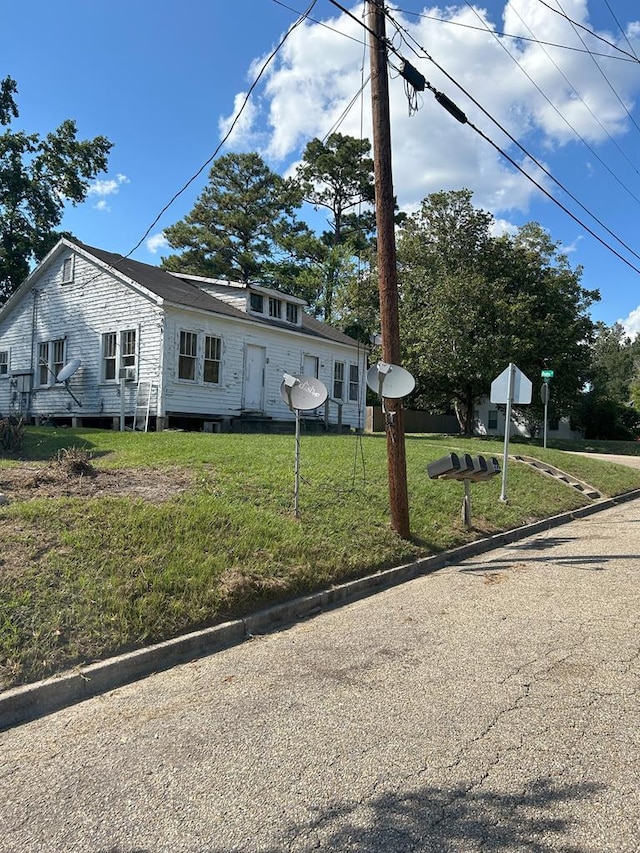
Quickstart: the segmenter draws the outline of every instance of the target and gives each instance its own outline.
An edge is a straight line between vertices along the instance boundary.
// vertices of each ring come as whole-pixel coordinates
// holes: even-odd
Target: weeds
[[[25,421],[21,418],[9,417],[7,418],[0,418],[0,452],[4,455],[15,455],[21,451],[25,432]]]

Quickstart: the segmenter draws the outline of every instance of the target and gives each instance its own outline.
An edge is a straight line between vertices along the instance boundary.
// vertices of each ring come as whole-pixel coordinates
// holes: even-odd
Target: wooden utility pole
[[[368,0],[368,27],[375,35],[371,36],[370,53],[373,139],[379,292],[383,361],[392,364],[400,364],[400,349],[394,208],[391,156],[391,143],[385,18],[382,0]],[[410,534],[404,428],[401,400],[385,398],[388,472],[391,520],[392,528],[403,538],[408,539]]]

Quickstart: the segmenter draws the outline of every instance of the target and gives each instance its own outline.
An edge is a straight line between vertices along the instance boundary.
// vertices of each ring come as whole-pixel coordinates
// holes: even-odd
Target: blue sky
[[[583,285],[601,290],[602,300],[592,310],[593,318],[610,324],[622,319],[630,331],[640,332],[640,275],[589,235],[586,225],[639,270],[640,156],[640,64],[630,57],[640,53],[640,10],[635,0],[517,0],[437,6],[413,0],[388,2],[400,30],[386,29],[399,53],[466,112],[472,123],[504,149],[581,221],[579,225],[524,178],[469,126],[460,125],[426,92],[419,97],[419,112],[410,117],[403,82],[392,69],[390,82],[395,191],[401,207],[411,212],[430,191],[470,187],[477,205],[493,212],[498,228],[508,229],[530,220],[539,221],[564,248],[573,265],[584,265]],[[231,118],[269,53],[309,4],[309,0],[185,0],[182,4],[165,0],[60,0],[25,0],[3,4],[0,40],[0,78],[10,74],[17,82],[20,116],[12,127],[44,135],[69,117],[76,120],[81,139],[103,134],[114,143],[107,173],[98,177],[85,204],[69,210],[62,225],[88,244],[126,255],[151,230],[133,257],[158,264],[163,253],[162,229],[186,216],[207,182],[208,165],[151,228],[158,214],[213,155]],[[327,0],[317,0],[308,20],[295,30],[264,73],[223,152],[258,150],[273,169],[289,174],[309,140],[336,130],[358,136],[370,129],[370,89],[356,97],[369,66],[364,29]],[[507,139],[486,113],[518,140],[584,207],[563,192]],[[343,5],[361,20],[363,4],[344,1]],[[597,40],[567,18],[599,34]]]

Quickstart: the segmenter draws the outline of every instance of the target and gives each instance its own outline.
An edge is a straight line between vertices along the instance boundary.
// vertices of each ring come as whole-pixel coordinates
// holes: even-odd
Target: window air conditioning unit
[[[136,377],[136,371],[134,367],[125,367],[119,369],[119,379],[127,381],[135,381]]]

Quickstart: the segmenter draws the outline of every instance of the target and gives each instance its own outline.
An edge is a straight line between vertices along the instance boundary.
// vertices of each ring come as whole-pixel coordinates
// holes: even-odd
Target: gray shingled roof
[[[230,317],[241,319],[276,328],[291,330],[291,326],[270,318],[262,318],[239,310],[219,299],[207,293],[190,280],[180,278],[157,267],[83,244],[79,241],[74,241],[82,249],[139,284],[162,299],[172,303]],[[352,346],[359,346],[357,341],[339,330],[317,320],[302,311],[302,328],[297,330],[312,336]]]

